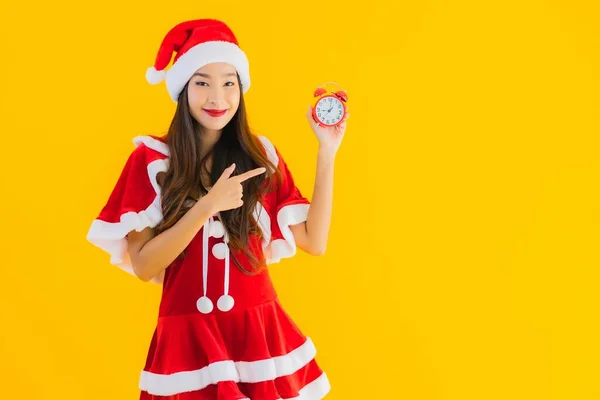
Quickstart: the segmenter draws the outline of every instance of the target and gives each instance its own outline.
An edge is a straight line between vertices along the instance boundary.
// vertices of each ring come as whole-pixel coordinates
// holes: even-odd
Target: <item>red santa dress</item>
[[[227,235],[217,213],[209,219],[186,248],[186,257],[177,259],[166,269],[162,283],[156,277],[153,282],[163,284],[157,324],[139,382],[141,400],[159,399],[186,400],[235,400],[240,399],[263,400],[290,399],[306,400],[323,399],[330,389],[328,378],[315,361],[316,349],[310,338],[304,335],[282,308],[266,268],[256,275],[243,274],[230,259]],[[125,236],[132,231],[156,226],[162,219],[160,191],[156,175],[168,167],[169,151],[164,138],[150,135],[133,138],[135,146],[107,202],[89,229],[88,240],[109,254],[111,264],[133,274]],[[283,173],[283,182],[256,205],[254,216],[263,232],[263,237],[250,242],[250,247],[260,256],[264,255],[268,265],[294,255],[297,249],[289,226],[306,221],[310,203],[299,191],[280,153],[266,137],[259,136],[268,157]],[[247,258],[236,253],[236,258],[243,265]]]

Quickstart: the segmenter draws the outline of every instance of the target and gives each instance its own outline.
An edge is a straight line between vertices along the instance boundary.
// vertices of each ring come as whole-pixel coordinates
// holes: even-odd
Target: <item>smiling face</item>
[[[240,101],[240,87],[236,70],[232,65],[225,63],[213,63],[204,66],[196,71],[190,79],[188,87],[188,100],[191,114],[200,124],[204,129],[218,131],[224,128],[234,116],[238,108]]]

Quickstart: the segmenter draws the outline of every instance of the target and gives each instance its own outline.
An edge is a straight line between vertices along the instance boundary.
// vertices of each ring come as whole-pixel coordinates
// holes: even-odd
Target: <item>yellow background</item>
[[[136,399],[137,382],[154,326],[161,287],[141,282],[108,264],[108,256],[84,240],[88,229],[109,194],[137,135],[165,132],[174,109],[164,86],[147,85],[144,76],[166,31],[181,20],[208,17],[223,18],[235,31],[250,60],[253,85],[247,97],[251,123],[256,133],[267,135],[281,149],[303,193],[311,197],[317,144],[304,116],[315,87],[333,79],[348,91],[351,118],[336,164],[334,213],[327,255],[316,259],[302,253],[271,268],[285,308],[317,345],[319,361],[333,383],[329,399],[469,399],[587,400],[600,398],[599,250],[600,212],[598,133],[600,126],[600,8],[595,1],[371,1],[350,5],[347,1],[259,2],[55,2],[3,0],[0,6],[2,172],[0,190],[2,221],[2,288],[0,292],[0,385],[3,399]]]

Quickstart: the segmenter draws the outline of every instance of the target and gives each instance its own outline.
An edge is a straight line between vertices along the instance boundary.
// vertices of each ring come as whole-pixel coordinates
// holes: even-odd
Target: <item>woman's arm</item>
[[[325,127],[318,124],[312,116],[312,108],[309,106],[306,116],[311,128],[319,142],[315,183],[313,195],[306,222],[290,226],[297,246],[311,255],[322,255],[325,251],[328,239],[332,211],[334,167],[335,157],[345,134],[347,124],[345,119],[336,127]],[[350,116],[348,112],[346,119]]]
[[[316,174],[313,195],[308,213],[307,221],[303,223],[290,226],[290,230],[292,231],[297,247],[312,255],[323,255],[326,249],[329,233],[332,212],[334,167],[335,153],[320,148],[318,153],[317,160]]]
[[[189,244],[205,223],[214,213],[213,203],[203,197],[193,205],[172,227],[156,236],[154,228],[147,228],[139,232],[135,231],[130,232],[127,236],[132,267],[136,275],[142,280],[146,282],[157,276],[162,276],[165,270]]]

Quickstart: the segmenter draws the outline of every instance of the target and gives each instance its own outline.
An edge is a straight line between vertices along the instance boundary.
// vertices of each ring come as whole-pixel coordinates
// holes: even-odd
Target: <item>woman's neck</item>
[[[202,129],[199,134],[202,152],[201,150],[201,158],[202,158],[211,151],[216,143],[217,143],[221,136],[222,131],[220,130],[217,131],[213,130],[208,130]]]

